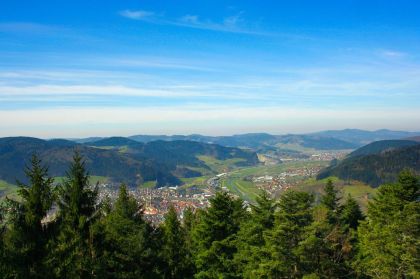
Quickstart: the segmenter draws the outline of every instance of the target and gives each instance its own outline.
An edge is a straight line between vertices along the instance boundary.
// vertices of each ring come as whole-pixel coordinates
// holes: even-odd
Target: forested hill
[[[416,173],[420,173],[420,144],[412,141],[379,141],[363,147],[355,151],[342,161],[327,168],[320,172],[317,178],[322,179],[331,176],[336,176],[345,180],[357,180],[362,181],[374,187],[384,183],[395,182],[400,172],[406,168]]]
[[[292,145],[320,150],[354,149],[376,141],[405,139],[410,140],[408,137],[413,137],[420,136],[420,132],[395,131],[384,129],[373,131],[354,129],[346,129],[342,130],[333,130],[304,134],[294,134],[274,135],[266,133],[250,133],[227,136],[209,136],[197,134],[185,135],[135,135],[124,138],[120,137],[102,138],[96,137],[76,139],[71,140],[80,143],[90,143],[102,140],[109,141],[125,141],[132,140],[138,142],[145,143],[159,140],[170,141],[182,140],[193,141],[216,144],[232,147],[249,148],[255,150],[259,150],[271,147],[280,147],[283,145]]]
[[[330,137],[353,143],[358,145],[359,147],[375,141],[388,140],[404,139],[409,137],[420,136],[420,132],[396,131],[386,129],[382,129],[374,131],[370,131],[357,129],[345,129],[343,130],[333,130],[323,131],[311,134],[309,135],[316,135],[324,137]]]
[[[419,144],[418,142],[407,140],[383,140],[381,141],[377,141],[369,144],[358,149],[354,151],[347,156],[352,157],[367,155],[376,154],[377,154],[394,149],[411,146]]]
[[[21,137],[12,137],[8,138],[0,138],[0,180],[4,180],[10,183],[16,183],[16,179],[25,181],[24,168],[33,153],[37,153],[44,163],[49,166],[49,171],[52,176],[64,176],[75,150],[79,151],[86,160],[87,168],[91,175],[104,176],[118,183],[124,182],[134,186],[149,181],[156,181],[156,187],[168,185],[173,186],[182,184],[182,178],[203,175],[199,170],[212,171],[198,156],[207,156],[217,160],[236,159],[234,164],[251,166],[258,163],[257,155],[253,152],[211,144],[188,141],[175,141],[171,142],[161,141],[150,142],[145,144],[122,138],[112,138],[84,144],[80,144],[65,140],[43,140],[35,138]]]
[[[114,143],[118,145],[118,141],[127,142],[127,146],[135,143],[134,142],[146,143],[159,140],[168,141],[172,141],[183,140],[214,144],[218,144],[223,146],[245,148],[256,150],[260,150],[270,147],[278,147],[282,145],[292,145],[321,150],[353,149],[359,147],[360,143],[355,143],[328,136],[310,135],[296,135],[292,134],[284,135],[273,135],[265,133],[247,133],[249,134],[244,134],[228,136],[207,136],[195,134],[191,135],[175,135],[171,136],[161,135],[137,135],[126,138],[119,137],[103,138],[72,139],[74,141],[80,143],[92,144],[104,146],[108,143]]]
[[[321,150],[348,149],[353,149],[360,146],[356,144],[327,136],[309,135],[273,135],[265,133],[247,133],[249,134],[244,134],[228,136],[216,136],[214,137],[210,136],[194,135],[182,136],[178,135],[172,136],[146,136],[140,135],[128,137],[131,139],[141,142],[148,142],[152,140],[164,140],[168,141],[177,140],[188,140],[209,143],[214,143],[225,146],[236,147],[243,147],[253,149],[255,150],[262,149],[269,147],[273,147],[284,144],[290,145],[289,144]]]

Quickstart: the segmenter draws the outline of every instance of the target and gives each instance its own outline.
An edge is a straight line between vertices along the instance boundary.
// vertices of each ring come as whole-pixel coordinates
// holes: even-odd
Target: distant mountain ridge
[[[11,138],[0,138],[0,180],[4,180],[10,183],[15,183],[16,179],[25,181],[24,168],[33,153],[37,153],[48,167],[51,176],[64,176],[72,159],[75,148],[85,157],[87,168],[91,175],[106,176],[117,182],[125,182],[131,185],[137,185],[149,181],[156,181],[156,187],[168,185],[181,185],[184,177],[201,176],[199,169],[211,172],[206,163],[198,159],[198,156],[207,156],[219,160],[225,160],[234,158],[239,159],[236,165],[258,165],[258,158],[254,152],[211,144],[202,143],[191,141],[157,141],[144,144],[123,138],[112,138],[83,144],[61,139],[47,140],[25,137],[15,137]]]
[[[126,138],[139,142],[146,143],[159,140],[167,141],[182,140],[193,141],[216,144],[231,147],[249,148],[257,151],[281,145],[294,144],[306,148],[311,148],[321,150],[354,149],[375,141],[382,140],[404,139],[408,137],[420,136],[420,132],[393,131],[384,129],[373,131],[369,131],[357,129],[345,129],[343,130],[331,130],[318,132],[314,133],[300,134],[272,135],[267,133],[251,133],[228,136],[208,136],[196,134],[186,135],[134,135]],[[95,142],[106,138],[92,137],[94,138],[76,139],[71,140],[80,143],[86,143]]]
[[[400,172],[406,168],[420,175],[420,143],[412,141],[402,140],[385,140],[371,143],[351,153],[343,160],[339,162],[333,162],[331,166],[323,170],[318,174],[317,178],[322,179],[331,176],[336,176],[344,180],[357,180],[362,181],[370,185],[375,187],[384,183],[395,182]]]
[[[336,138],[345,141],[354,143],[360,146],[376,141],[385,140],[404,139],[408,137],[416,136],[420,136],[420,132],[395,131],[390,130],[386,129],[382,129],[374,131],[370,131],[357,129],[345,129],[343,130],[330,130],[313,133],[310,135],[326,136]]]

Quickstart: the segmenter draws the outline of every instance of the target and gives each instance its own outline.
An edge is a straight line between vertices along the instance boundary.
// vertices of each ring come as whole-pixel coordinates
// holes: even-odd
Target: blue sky
[[[145,134],[184,134],[195,133],[222,135],[249,132],[296,133],[345,128],[419,130],[420,108],[420,3],[416,1],[59,1],[15,1],[0,1],[0,136],[24,135],[44,137],[67,137]]]

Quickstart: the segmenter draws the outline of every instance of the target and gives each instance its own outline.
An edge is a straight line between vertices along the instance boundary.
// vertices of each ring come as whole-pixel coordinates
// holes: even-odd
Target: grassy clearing
[[[344,201],[349,194],[357,200],[363,210],[366,210],[368,202],[375,194],[377,190],[361,182],[357,181],[343,181],[336,177],[331,177],[326,179],[318,180],[312,178],[305,181],[301,184],[295,187],[295,189],[302,191],[310,192],[314,194],[318,200],[323,193],[323,189],[328,179],[331,179],[334,184],[340,192],[340,194],[343,198]]]
[[[254,202],[260,191],[255,185],[253,182],[249,181],[242,180],[241,178],[233,176],[234,177],[228,177],[222,180],[221,182],[221,186],[226,188],[233,193],[238,195],[241,199],[246,200],[250,202]]]
[[[320,152],[313,148],[311,148],[305,147],[299,144],[290,144],[278,143],[276,146],[280,149],[287,149],[296,151],[301,152],[305,154],[313,154],[318,152]]]
[[[98,149],[110,150],[115,149],[115,146],[88,146],[90,147]]]
[[[145,182],[137,187],[141,188],[154,188],[156,185],[156,181],[149,181]]]
[[[207,180],[211,178],[214,175],[205,175],[207,176],[203,176],[191,178],[181,178],[181,179],[185,184],[181,186],[181,189],[186,189],[195,186],[200,188],[202,187],[206,187],[207,185]]]
[[[17,194],[18,186],[14,185],[2,180],[0,180],[0,199],[1,199],[7,196],[12,198],[17,197]]]
[[[237,170],[233,172],[236,175],[244,177],[252,175],[254,176],[273,175],[277,175],[281,173],[286,171],[291,170],[298,168],[309,167],[314,167],[319,166],[323,167],[328,165],[328,162],[320,161],[298,161],[296,162],[290,162],[277,165],[269,166],[262,166],[246,168]]]
[[[244,159],[240,158],[235,158],[224,160],[219,160],[215,158],[208,156],[197,156],[198,159],[202,161],[212,170],[217,173],[219,173],[226,172],[235,168],[236,163],[245,161]]]

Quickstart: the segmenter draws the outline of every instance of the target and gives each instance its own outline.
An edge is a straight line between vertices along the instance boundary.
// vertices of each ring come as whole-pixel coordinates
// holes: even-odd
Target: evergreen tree
[[[251,205],[251,214],[245,221],[241,223],[240,231],[238,232],[237,247],[238,251],[235,256],[235,262],[237,266],[237,273],[242,275],[240,276],[244,278],[257,278],[256,272],[260,263],[267,258],[263,249],[265,245],[264,233],[272,228],[274,224],[274,213],[276,206],[273,200],[269,198],[268,194],[264,190],[256,199],[256,205]]]
[[[97,211],[97,187],[92,188],[89,183],[89,176],[86,170],[84,161],[79,153],[75,152],[72,163],[68,172],[66,180],[58,188],[58,219],[59,231],[57,239],[52,243],[53,251],[50,256],[49,263],[56,276],[62,278],[84,278],[92,276],[90,237],[90,225],[94,222]]]
[[[102,219],[93,226],[92,235],[95,254],[95,265],[94,272],[97,278],[158,278],[158,273],[157,268],[159,264],[157,256],[159,240],[153,237],[153,228],[142,219],[142,210],[135,199],[129,194],[126,185],[121,185],[117,199],[112,210],[107,213]]]
[[[349,195],[346,200],[346,201],[341,208],[340,217],[340,221],[343,225],[347,225],[349,228],[353,229],[357,229],[358,226],[360,221],[364,219],[364,217],[359,205],[355,199],[350,195]]]
[[[330,178],[328,180],[324,188],[324,195],[321,196],[321,205],[325,207],[328,211],[328,221],[332,224],[338,224],[339,220],[338,221],[339,217],[338,217],[340,209],[340,199],[338,196],[338,191]]]
[[[206,211],[202,211],[198,216],[198,220],[193,233],[193,237],[195,249],[195,263],[197,270],[196,278],[235,278],[236,274],[233,262],[233,257],[236,252],[235,242],[236,236],[245,213],[242,200],[233,198],[226,192],[217,192],[215,196],[210,201],[210,206]]]
[[[193,226],[195,225],[196,220],[194,211],[189,207],[188,207],[184,210],[183,215],[183,220],[182,225],[187,234],[193,230]]]
[[[9,206],[12,211],[9,229],[6,235],[7,243],[7,252],[10,260],[9,263],[12,266],[14,275],[19,278],[41,278],[46,276],[47,270],[44,265],[44,261],[47,254],[47,243],[49,236],[49,231],[48,224],[42,222],[51,208],[53,201],[52,187],[53,179],[48,176],[48,169],[41,165],[40,159],[34,154],[31,160],[31,167],[24,170],[29,181],[29,185],[18,183],[20,187],[18,194],[21,200],[15,201],[9,200]]]
[[[184,210],[183,215],[182,226],[184,233],[186,252],[186,257],[187,257],[186,261],[191,264],[190,268],[191,270],[194,275],[195,271],[194,259],[193,255],[195,251],[193,241],[193,234],[194,228],[197,222],[197,213],[192,210],[193,209],[189,207]]]
[[[348,225],[343,225],[339,223],[333,224],[330,221],[330,210],[321,205],[315,208],[313,212],[314,223],[308,226],[302,241],[299,244],[299,254],[305,274],[310,274],[318,276],[320,278],[352,278],[353,270],[351,267],[351,260],[355,252],[354,246],[355,240],[353,231],[348,229]]]
[[[418,178],[407,171],[403,171],[400,175],[397,183],[383,185],[379,188],[376,196],[368,206],[367,220],[362,222],[358,229],[359,243],[359,253],[356,265],[359,269],[363,273],[374,278],[420,278],[420,272],[420,186]]]
[[[328,180],[324,188],[324,194],[321,198],[321,204],[325,206],[328,209],[332,211],[336,211],[339,207],[339,203],[340,199],[338,196],[338,192],[335,187],[331,179],[328,179]]]
[[[192,278],[192,266],[191,257],[189,257],[185,239],[185,233],[179,221],[174,207],[172,205],[165,216],[165,220],[162,225],[163,237],[163,242],[162,253],[166,267],[165,270],[164,278],[173,279]]]
[[[304,273],[300,259],[299,248],[299,243],[304,239],[304,235],[307,228],[312,222],[312,204],[314,200],[313,195],[304,192],[300,192],[289,190],[280,197],[279,204],[279,211],[275,213],[275,221],[273,229],[265,235],[266,241],[265,252],[269,255],[269,259],[260,264],[258,274],[258,278],[300,278]]]

